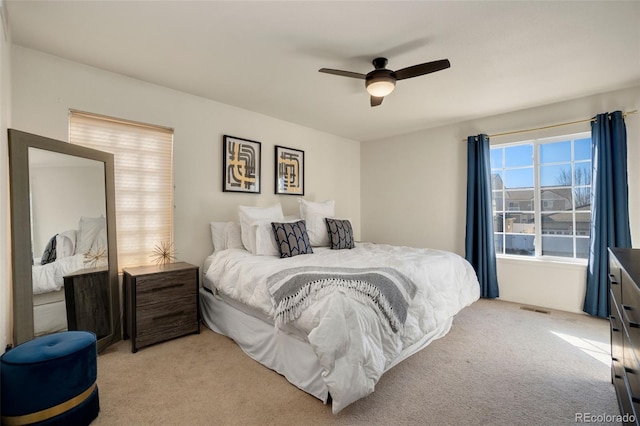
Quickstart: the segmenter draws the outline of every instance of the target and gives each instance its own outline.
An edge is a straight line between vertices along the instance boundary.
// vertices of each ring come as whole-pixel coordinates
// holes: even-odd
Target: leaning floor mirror
[[[68,330],[84,330],[96,333],[98,352],[121,338],[119,290],[116,241],[114,178],[114,159],[112,154],[16,130],[9,129],[9,153],[13,286],[14,344],[19,344],[42,335]]]

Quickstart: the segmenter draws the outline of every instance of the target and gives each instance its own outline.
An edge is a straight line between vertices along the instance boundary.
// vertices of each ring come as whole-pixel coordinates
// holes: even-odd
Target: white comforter
[[[388,325],[380,321],[372,307],[357,301],[338,291],[318,299],[292,324],[306,337],[317,355],[323,370],[323,376],[333,400],[332,409],[335,414],[356,400],[373,392],[375,385],[384,371],[404,349],[417,342],[424,336],[479,298],[479,286],[474,270],[468,262],[454,253],[434,250],[365,243],[359,243],[356,248],[349,250],[332,250],[325,248],[314,248],[314,254],[282,259],[272,256],[256,256],[244,250],[230,249],[215,253],[206,275],[221,293],[259,310],[273,318],[275,310],[266,283],[267,277],[283,269],[304,266],[377,267],[394,267],[416,283],[417,292],[410,304],[404,329],[394,334]]]
[[[44,265],[34,265],[32,268],[33,294],[38,294],[60,290],[64,284],[64,276],[81,269],[85,267],[83,254],[77,254],[71,256],[65,257]]]

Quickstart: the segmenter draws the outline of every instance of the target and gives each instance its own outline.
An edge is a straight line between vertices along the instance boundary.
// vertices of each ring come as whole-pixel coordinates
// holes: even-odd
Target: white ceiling
[[[278,1],[30,1],[4,0],[13,43],[54,55],[355,140],[368,141],[432,127],[639,85],[640,81],[640,1],[447,1]],[[322,67],[366,73],[372,69],[371,60],[378,56],[388,57],[391,70],[448,57],[451,69],[398,82],[396,89],[379,107],[371,108],[363,81],[317,72]]]

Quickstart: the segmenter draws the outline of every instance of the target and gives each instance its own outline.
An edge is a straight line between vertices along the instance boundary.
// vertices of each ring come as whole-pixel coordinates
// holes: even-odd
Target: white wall
[[[452,251],[464,256],[466,197],[466,136],[482,133],[493,134],[591,118],[599,113],[618,110],[628,111],[640,108],[640,87],[628,89],[471,121],[363,144],[361,148],[362,192],[362,238],[371,241],[437,248]],[[586,266],[528,260],[498,259],[498,276],[501,299],[574,312],[581,312],[585,288]],[[640,247],[640,114],[627,117],[630,212],[633,247]],[[492,138],[492,144],[506,143],[540,137],[547,137],[590,130],[589,122],[570,126]]]
[[[269,205],[280,200],[285,214],[297,214],[297,196],[274,195],[274,145],[280,145],[305,150],[305,199],[320,201],[330,199],[336,200],[336,215],[353,219],[356,236],[360,236],[360,143],[262,115],[82,65],[19,46],[12,46],[12,128],[64,141],[68,141],[68,109],[75,109],[174,128],[174,168],[175,198],[174,233],[177,258],[202,267],[204,258],[213,251],[208,222],[215,220],[235,220],[237,205]],[[222,192],[221,150],[223,133],[262,142],[262,186],[260,195]]]
[[[0,19],[0,352],[3,352],[6,345],[11,340],[12,330],[11,321],[12,313],[11,290],[11,261],[9,256],[10,236],[8,165],[8,146],[7,129],[10,125],[11,111],[11,83],[10,78],[11,66],[11,55],[10,40],[5,38],[5,34],[9,38],[9,29],[5,26],[6,12],[4,1],[0,0],[0,7],[4,19]]]
[[[98,165],[88,166],[55,167],[47,166],[30,168],[30,181],[32,216],[32,245],[34,258],[40,258],[51,237],[68,230],[78,230],[81,216],[98,217],[106,215],[106,200],[104,188],[104,168],[103,163],[87,159],[83,159],[89,163],[94,162]]]

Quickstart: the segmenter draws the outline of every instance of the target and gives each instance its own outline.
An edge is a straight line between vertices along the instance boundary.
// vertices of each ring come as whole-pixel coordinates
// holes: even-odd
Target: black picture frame
[[[223,135],[223,192],[261,193],[261,143],[257,141],[227,135]]]
[[[277,145],[275,147],[275,194],[294,195],[304,195],[305,187],[305,168],[304,151]]]

